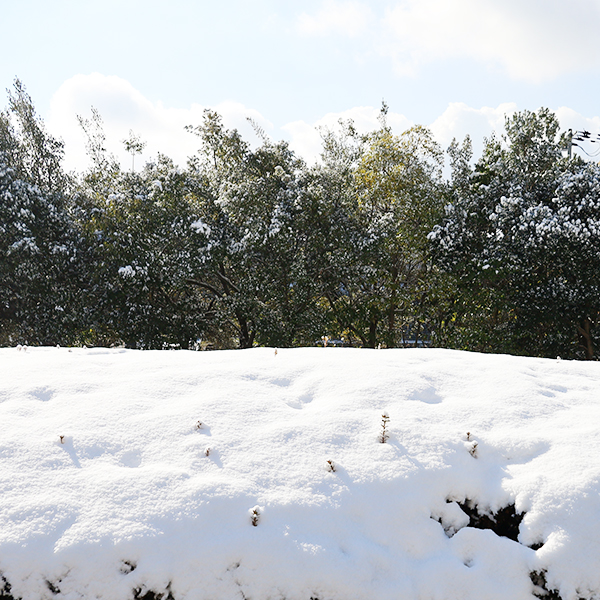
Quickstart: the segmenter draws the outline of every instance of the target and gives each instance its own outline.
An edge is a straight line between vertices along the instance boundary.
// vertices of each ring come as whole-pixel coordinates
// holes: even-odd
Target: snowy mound
[[[1,494],[0,499],[0,568],[6,597],[26,598],[129,600],[133,598],[296,600],[529,599],[550,589],[554,599],[597,598],[600,594],[600,364],[473,354],[445,350],[269,349],[196,353],[81,349],[13,349],[0,349]]]

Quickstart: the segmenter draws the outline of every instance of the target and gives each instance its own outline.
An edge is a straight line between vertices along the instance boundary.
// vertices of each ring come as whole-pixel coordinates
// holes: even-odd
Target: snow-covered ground
[[[0,350],[0,570],[15,598],[126,600],[152,591],[181,600],[427,600],[532,600],[534,589],[530,573],[545,573],[548,589],[557,589],[564,600],[600,597],[600,364],[476,354],[434,349],[382,350],[320,348],[207,352],[142,352],[117,349],[11,348]],[[517,541],[472,526],[459,504],[468,500],[482,512],[494,513],[512,503],[523,516]],[[381,443],[383,413],[389,415],[385,443]]]

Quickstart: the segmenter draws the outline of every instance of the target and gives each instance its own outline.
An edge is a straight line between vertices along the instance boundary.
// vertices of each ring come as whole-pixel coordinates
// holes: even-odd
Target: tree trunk
[[[370,320],[369,331],[369,347],[371,348],[375,348],[376,346],[376,336],[377,322],[376,318],[372,316]]]
[[[250,348],[253,346],[254,336],[254,331],[250,331],[250,328],[246,319],[242,317],[238,314],[236,315],[239,325],[239,348],[242,349]]]
[[[594,350],[590,330],[591,323],[589,318],[585,318],[582,322],[577,328],[579,335],[580,345],[583,349],[585,353],[586,360],[592,360],[594,357]]]

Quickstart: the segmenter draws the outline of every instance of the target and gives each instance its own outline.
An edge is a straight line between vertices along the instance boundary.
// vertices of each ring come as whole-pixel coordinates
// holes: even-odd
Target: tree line
[[[423,344],[478,351],[567,358],[594,358],[600,302],[600,166],[564,155],[568,139],[550,110],[522,111],[506,119],[506,136],[486,138],[482,155],[474,161],[469,137],[447,149],[452,175],[443,176],[445,154],[426,128],[416,126],[396,136],[386,122],[387,107],[383,104],[377,130],[360,135],[349,120],[322,132],[322,160],[309,166],[283,142],[274,142],[255,126],[261,144],[254,148],[235,130],[227,129],[216,112],[206,109],[202,122],[187,129],[198,139],[198,151],[182,169],[161,153],[138,171],[123,170],[106,146],[101,117],[94,109],[90,119],[79,118],[91,166],[83,173],[67,174],[62,167],[64,145],[47,132],[22,84],[17,79],[0,118],[0,345],[123,345],[133,348],[247,348],[257,345],[284,347],[312,345],[324,335],[358,347],[398,347]],[[127,142],[134,158],[142,143],[133,135]]]

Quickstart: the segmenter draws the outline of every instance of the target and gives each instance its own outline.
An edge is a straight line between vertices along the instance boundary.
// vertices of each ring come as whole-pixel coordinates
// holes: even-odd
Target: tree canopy
[[[443,222],[436,225],[429,236],[437,263],[452,276],[457,294],[446,321],[447,335],[458,343],[479,349],[543,356],[594,357],[595,326],[600,309],[599,229],[598,190],[599,165],[563,156],[564,143],[556,117],[548,110],[542,109],[535,113],[526,111],[507,119],[505,140],[491,139],[487,141],[483,155],[471,170],[464,156],[469,149],[454,147],[455,173]]]
[[[546,109],[519,112],[506,119],[505,136],[486,139],[482,156],[473,161],[470,139],[452,143],[446,154],[452,176],[443,176],[445,155],[428,129],[418,126],[396,135],[387,124],[387,106],[382,106],[379,128],[361,135],[350,121],[322,131],[322,157],[309,166],[283,142],[274,142],[255,125],[259,143],[252,145],[235,130],[227,129],[218,113],[207,109],[201,122],[187,128],[198,140],[198,151],[183,169],[164,156],[125,171],[107,150],[101,115],[93,108],[91,119],[79,118],[91,166],[84,173],[66,174],[62,168],[63,144],[48,134],[22,84],[16,80],[7,109],[0,114],[0,343],[124,345],[135,348],[247,348],[256,345],[288,346],[311,345],[325,336],[356,346],[389,347],[426,344],[482,351],[594,359],[600,306],[600,166],[565,156],[567,141],[554,114]],[[124,143],[133,160],[144,143],[132,131]]]

